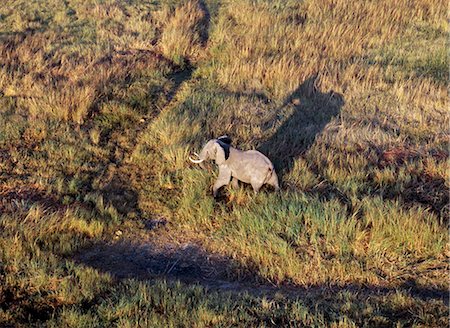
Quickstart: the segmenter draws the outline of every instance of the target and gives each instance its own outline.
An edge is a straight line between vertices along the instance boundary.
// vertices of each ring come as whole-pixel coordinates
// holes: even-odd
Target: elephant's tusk
[[[197,164],[202,162],[205,160],[200,159],[196,160],[192,159],[189,155],[189,160],[192,162]]]

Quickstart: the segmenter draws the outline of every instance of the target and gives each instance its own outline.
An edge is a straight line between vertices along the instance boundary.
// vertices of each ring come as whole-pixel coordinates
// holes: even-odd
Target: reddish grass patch
[[[423,154],[419,151],[415,149],[403,146],[400,146],[391,148],[382,152],[380,156],[379,162],[381,166],[386,166],[395,164],[396,165],[400,165],[413,160],[420,158]]]

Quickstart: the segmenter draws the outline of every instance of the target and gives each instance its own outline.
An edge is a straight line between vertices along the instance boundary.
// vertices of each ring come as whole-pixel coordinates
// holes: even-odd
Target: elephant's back
[[[255,158],[255,160],[260,161],[262,165],[263,163],[267,165],[269,168],[273,169],[273,165],[271,161],[263,154],[260,152],[256,150],[250,150],[246,152],[251,156]]]

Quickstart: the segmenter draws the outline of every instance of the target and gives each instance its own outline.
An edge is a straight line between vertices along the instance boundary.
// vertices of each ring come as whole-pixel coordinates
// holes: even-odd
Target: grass
[[[448,93],[447,24],[444,1],[430,0],[390,2],[298,1],[44,1],[9,0],[0,10],[0,326],[162,326],[323,326],[336,327],[445,326],[448,318]],[[225,188],[218,202],[210,196],[216,169],[201,170],[186,159],[209,139],[227,133],[240,149],[259,149],[272,159],[282,183],[282,192],[276,195],[266,188],[256,196],[247,185],[235,190]],[[120,243],[154,247],[170,266],[165,275],[138,274],[141,268],[120,252]],[[195,259],[184,259],[187,269],[167,255],[170,250],[182,256],[188,244],[202,249],[204,270],[212,274],[209,280],[199,275],[196,285],[181,274],[199,267]],[[87,252],[97,252],[97,265],[83,258]],[[118,271],[128,266],[132,276],[121,278]],[[214,287],[222,280],[236,287]],[[110,267],[105,258],[112,257],[118,263]],[[216,256],[222,259],[218,265],[209,261]]]

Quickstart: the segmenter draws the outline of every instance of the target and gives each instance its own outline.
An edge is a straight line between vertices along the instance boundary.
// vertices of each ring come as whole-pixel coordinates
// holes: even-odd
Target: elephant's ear
[[[219,165],[223,164],[229,157],[230,151],[230,145],[222,142],[223,141],[217,140],[216,145],[216,164]]]
[[[216,139],[226,144],[231,145],[232,141],[233,140],[229,137],[230,136],[224,135],[219,137]]]

